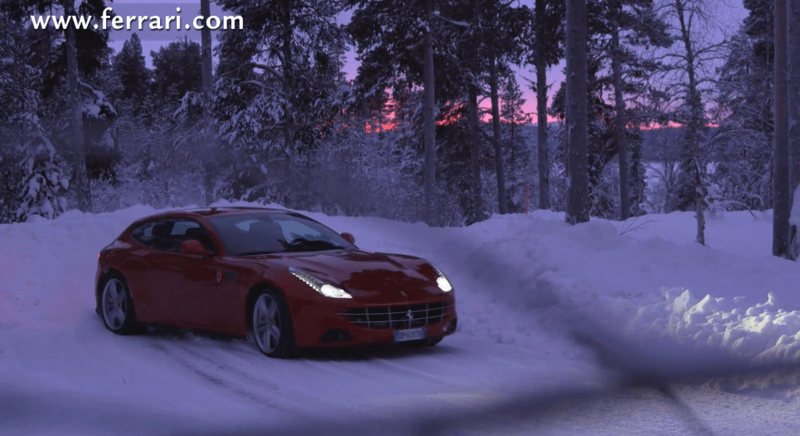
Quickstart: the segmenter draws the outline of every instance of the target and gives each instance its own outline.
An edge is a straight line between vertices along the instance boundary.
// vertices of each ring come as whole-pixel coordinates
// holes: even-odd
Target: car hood
[[[276,262],[287,267],[299,267],[322,279],[342,287],[355,298],[367,303],[386,303],[429,298],[444,293],[436,286],[434,269],[424,260],[407,256],[379,253],[372,253],[359,250],[332,250],[303,253],[292,253],[272,261],[273,266]]]

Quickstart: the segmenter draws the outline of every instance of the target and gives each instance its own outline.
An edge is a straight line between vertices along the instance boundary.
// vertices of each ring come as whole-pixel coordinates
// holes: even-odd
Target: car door
[[[188,229],[199,227],[199,223],[184,218],[165,218],[153,222],[143,231],[148,249],[141,254],[141,260],[146,266],[143,271],[145,295],[142,299],[145,307],[146,315],[143,320],[150,322],[167,324],[190,328],[205,328],[203,321],[207,316],[208,308],[204,298],[197,298],[201,293],[194,289],[201,281],[213,279],[213,274],[208,273],[207,260],[200,256],[193,256],[180,253],[180,243],[186,240],[186,233]]]
[[[179,276],[176,281],[180,283],[176,288],[178,305],[175,309],[182,325],[194,328],[212,330],[225,330],[225,326],[229,324],[230,306],[235,303],[234,298],[238,275],[217,256],[219,252],[211,240],[208,230],[197,221],[190,219],[180,219],[175,222],[171,235],[176,239],[178,248],[181,242],[194,239],[203,243],[204,247],[216,255],[192,255],[178,252],[174,261],[175,271]]]
[[[137,309],[137,315],[141,321],[147,322],[169,324],[177,324],[178,320],[175,314],[176,285],[174,274],[170,273],[174,259],[170,259],[169,249],[170,242],[168,237],[174,222],[168,219],[157,219],[143,223],[132,230],[132,237],[141,244],[130,252],[136,258],[132,261],[136,266],[136,272],[127,278]]]

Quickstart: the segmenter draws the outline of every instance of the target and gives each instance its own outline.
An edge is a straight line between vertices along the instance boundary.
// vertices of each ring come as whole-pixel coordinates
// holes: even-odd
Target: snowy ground
[[[732,213],[708,217],[707,247],[695,246],[692,214],[652,215],[623,223],[598,220],[571,228],[560,214],[547,212],[499,217],[467,228],[443,229],[371,218],[311,216],[342,232],[353,232],[358,246],[368,250],[414,254],[430,259],[448,274],[457,291],[460,332],[433,349],[414,352],[393,349],[312,355],[289,361],[265,359],[248,342],[161,331],[138,337],[117,337],[106,331],[95,314],[92,290],[97,253],[133,220],[155,212],[150,207],[137,207],[97,216],[70,211],[56,220],[0,226],[0,405],[0,434],[27,435],[60,434],[100,435],[123,434],[240,434],[246,428],[281,428],[324,421],[386,420],[447,411],[454,407],[482,407],[520,393],[599,389],[609,380],[590,352],[566,337],[567,328],[590,319],[631,340],[646,340],[651,345],[676,340],[688,360],[705,352],[730,353],[755,362],[800,360],[800,264],[771,257],[771,217],[767,214]],[[513,419],[514,427],[492,427],[496,434],[685,435],[705,429],[718,434],[800,434],[800,396],[790,377],[684,386],[677,390],[682,406],[650,391],[630,391],[583,400],[567,399],[543,413]],[[472,427],[456,434],[490,434],[491,429]]]

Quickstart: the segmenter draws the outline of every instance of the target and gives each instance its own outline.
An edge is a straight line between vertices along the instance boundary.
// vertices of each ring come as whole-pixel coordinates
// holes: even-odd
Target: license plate
[[[394,330],[394,338],[395,342],[400,342],[417,340],[426,339],[426,327],[421,328],[400,330]]]

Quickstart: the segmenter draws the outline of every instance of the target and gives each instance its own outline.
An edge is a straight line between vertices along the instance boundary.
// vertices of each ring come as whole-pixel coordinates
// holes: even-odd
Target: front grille
[[[347,313],[338,314],[346,317],[351,324],[378,329],[401,329],[421,327],[437,323],[444,319],[453,309],[453,304],[448,302],[374,307],[348,309]]]

